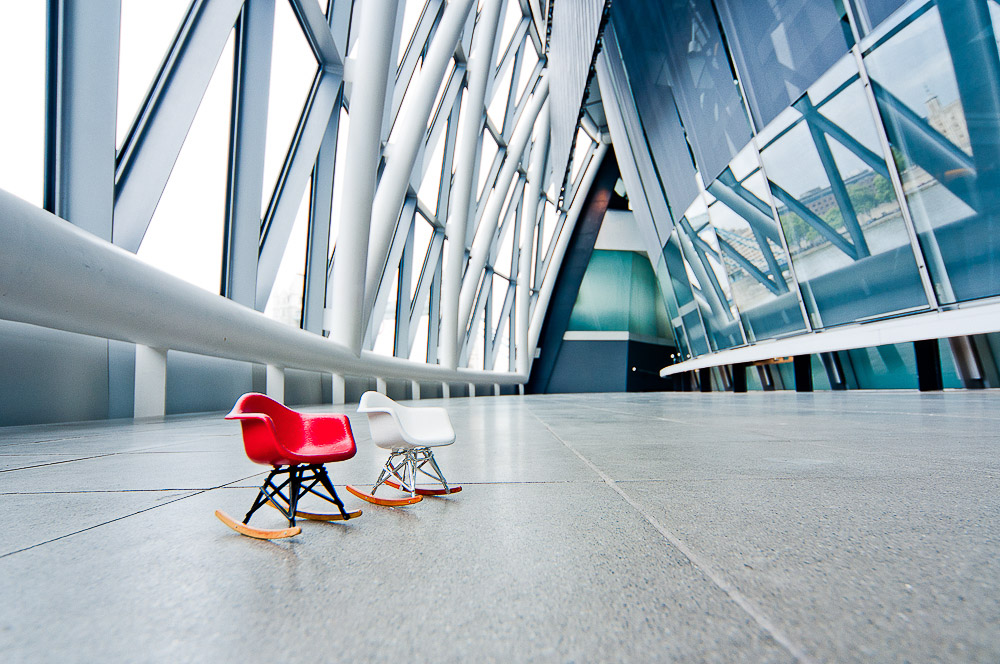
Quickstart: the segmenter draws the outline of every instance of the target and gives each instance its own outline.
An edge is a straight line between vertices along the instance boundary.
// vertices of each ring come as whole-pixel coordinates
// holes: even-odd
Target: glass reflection
[[[802,330],[805,326],[787,255],[783,246],[779,229],[768,203],[767,185],[760,169],[756,150],[751,145],[746,147],[708,189],[716,199],[708,209],[732,291],[749,339],[768,338]]]
[[[1000,294],[1000,93],[997,89],[1000,72],[996,33],[1000,11],[995,3],[959,1],[924,6],[898,25],[864,57],[919,239],[939,301],[949,303]]]
[[[671,318],[671,323],[680,346],[687,345],[687,357],[701,355],[710,352],[700,309],[694,298],[694,293],[688,279],[686,265],[681,248],[681,243],[675,227],[663,249],[663,256],[665,263],[665,269],[660,276],[662,289],[665,294],[673,293],[673,302],[667,302]],[[686,344],[681,340],[686,338]]]
[[[927,305],[908,234],[889,177],[888,167],[878,144],[876,130],[854,61],[848,56],[837,65],[776,121],[778,135],[762,149],[761,156],[777,207],[779,218],[813,327],[823,327]]]
[[[700,196],[688,209],[677,225],[679,240],[687,276],[711,345],[714,350],[729,348],[745,343],[715,232],[710,222],[705,200]]]

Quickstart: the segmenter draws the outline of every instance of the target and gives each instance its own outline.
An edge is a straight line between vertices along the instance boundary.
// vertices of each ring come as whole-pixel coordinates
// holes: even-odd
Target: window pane
[[[1000,105],[996,85],[1000,70],[995,38],[985,43],[975,35],[996,34],[997,6],[990,2],[993,25],[986,12],[973,12],[962,3],[943,3],[917,15],[865,57],[881,115],[885,124],[922,249],[939,299],[947,303],[1000,294]]]
[[[0,2],[0,63],[0,87],[4,92],[4,103],[0,104],[0,188],[40,207],[43,202],[43,185],[45,142],[46,3],[40,2]]]
[[[669,61],[675,99],[700,171],[706,181],[714,180],[734,156],[736,150],[748,143],[751,137],[750,126],[738,88],[733,81],[734,77],[718,27],[716,15],[709,0],[673,0],[667,3],[659,2],[650,3],[671,18],[661,22],[666,26],[665,43],[669,53]]]
[[[846,70],[838,66],[835,71],[845,74],[832,97],[821,99],[811,91],[775,122],[783,133],[760,152],[813,327],[834,325],[927,304],[900,209],[888,177],[888,168],[874,138],[875,129],[864,91],[853,63]],[[823,93],[831,87],[826,80],[819,86]]]
[[[769,204],[765,180],[759,169],[756,152],[752,146],[742,152],[708,189],[718,200],[708,208],[732,290],[747,332],[751,339],[771,338],[804,329],[804,323],[787,255],[783,247],[779,227],[774,221]],[[740,181],[734,173],[744,173]]]
[[[850,45],[834,0],[786,0],[779,3],[772,0],[725,0],[718,4],[723,23],[750,105],[759,127],[766,125],[799,96],[823,73],[848,51]]]
[[[219,293],[221,287],[222,251],[226,196],[234,44],[235,40],[231,35],[210,82],[137,253],[140,259],[165,271],[211,292]]]

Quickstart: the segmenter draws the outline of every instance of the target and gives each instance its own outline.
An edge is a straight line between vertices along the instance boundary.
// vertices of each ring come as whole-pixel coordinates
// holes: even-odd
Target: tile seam
[[[660,523],[655,517],[644,509],[630,496],[621,489],[614,480],[557,434],[540,418],[532,412],[531,414],[559,441],[590,468],[614,491],[628,504],[640,514],[643,518],[717,587],[721,590],[761,628],[767,635],[784,648],[797,660],[807,664],[813,664],[814,660],[807,655],[805,651],[788,637],[760,610],[732,584],[705,562],[671,531]]]

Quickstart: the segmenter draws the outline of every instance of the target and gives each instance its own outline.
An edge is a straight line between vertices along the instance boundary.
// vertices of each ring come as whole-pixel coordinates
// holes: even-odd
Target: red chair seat
[[[226,419],[240,421],[246,453],[251,460],[264,465],[279,466],[302,464],[321,464],[349,459],[355,455],[356,447],[349,421],[346,416],[333,414],[311,415],[302,414],[288,408],[263,394],[249,392],[240,398]]]

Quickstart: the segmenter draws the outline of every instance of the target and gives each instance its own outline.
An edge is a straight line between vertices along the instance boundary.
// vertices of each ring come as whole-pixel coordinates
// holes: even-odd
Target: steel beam
[[[49,3],[46,135],[45,209],[106,240],[111,241],[114,203],[115,131],[121,1],[117,0],[53,0]]]
[[[260,232],[260,205],[263,189],[263,170],[268,110],[275,0],[247,0],[236,27],[236,43],[227,182],[221,293],[241,304],[252,307],[255,301]]]
[[[364,330],[364,293],[371,217],[380,157],[383,112],[397,10],[398,0],[366,3],[362,9],[360,33],[357,44],[357,59],[351,59],[350,78],[364,83],[354,87],[351,103],[351,122],[347,140],[347,154],[351,154],[351,163],[342,181],[340,221],[337,243],[337,259],[334,263],[330,307],[335,313],[331,329],[331,338],[356,351],[361,349]]]
[[[538,86],[532,94],[532,101],[520,117],[508,148],[503,166],[492,189],[485,209],[476,232],[468,264],[462,282],[459,299],[458,316],[458,329],[460,334],[471,314],[477,284],[493,242],[493,238],[510,185],[518,169],[534,125],[548,96],[548,77],[543,77]]]
[[[432,41],[426,52],[420,74],[411,82],[385,149],[385,165],[373,200],[370,235],[365,284],[365,312],[372,312],[383,273],[393,267],[387,261],[400,214],[409,186],[410,176],[425,134],[435,98],[447,66],[454,53],[470,10],[474,5],[473,0],[449,0]]]
[[[309,211],[309,228],[307,240],[302,321],[302,329],[321,335],[323,330],[328,279],[334,171],[338,139],[340,114],[338,101],[331,116],[312,172]]]
[[[324,71],[343,75],[343,61],[334,39],[330,24],[315,0],[289,0],[291,6],[306,38],[317,60]]]

